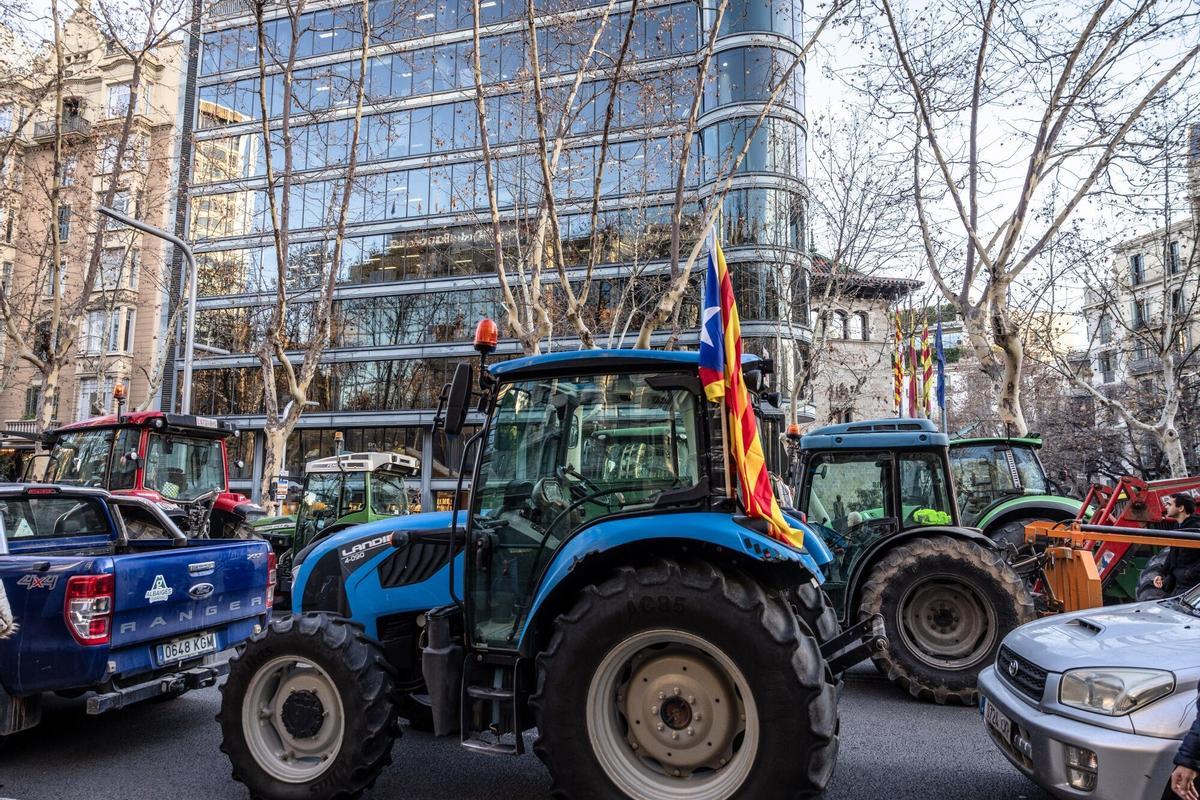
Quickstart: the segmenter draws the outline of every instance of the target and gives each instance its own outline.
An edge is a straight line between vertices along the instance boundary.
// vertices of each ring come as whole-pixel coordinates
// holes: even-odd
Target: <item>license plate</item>
[[[1004,742],[1011,742],[1011,737],[1012,723],[994,704],[985,701],[984,715],[986,723],[994,728],[1003,738]]]
[[[158,659],[160,664],[172,663],[190,659],[200,655],[217,651],[216,634],[213,632],[202,634],[157,645]]]

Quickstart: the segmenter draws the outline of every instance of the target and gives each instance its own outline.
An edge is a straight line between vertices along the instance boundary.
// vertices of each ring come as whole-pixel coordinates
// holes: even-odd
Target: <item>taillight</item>
[[[99,645],[109,643],[111,636],[111,620],[114,601],[115,581],[112,574],[71,576],[67,584],[64,616],[68,629],[77,642],[83,645]]]
[[[273,551],[269,551],[267,558],[267,586],[265,606],[269,612],[273,607],[274,592],[277,582],[277,559],[276,555]]]

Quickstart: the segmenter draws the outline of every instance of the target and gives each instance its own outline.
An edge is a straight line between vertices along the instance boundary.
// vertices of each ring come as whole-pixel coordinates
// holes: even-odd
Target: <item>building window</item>
[[[1137,300],[1133,302],[1132,311],[1132,317],[1133,327],[1136,329],[1148,326],[1150,318],[1148,300]]]
[[[124,309],[118,308],[110,312],[107,323],[107,348],[108,352],[115,352],[122,351],[121,327],[121,323],[124,316]]]
[[[12,281],[14,265],[12,261],[5,261],[0,268],[0,281],[2,284],[3,291],[6,297],[10,295],[12,290]]]
[[[102,344],[104,340],[104,330],[107,314],[101,310],[89,311],[84,327],[84,333],[82,345],[83,352],[88,355],[96,355],[100,353]]]
[[[1101,316],[1098,325],[1098,333],[1099,339],[1102,344],[1107,344],[1111,342],[1113,333],[1111,320],[1106,314]]]
[[[60,163],[59,182],[62,187],[69,187],[74,185],[74,177],[78,160],[76,156],[68,156]]]
[[[1183,289],[1177,289],[1172,292],[1170,305],[1172,313],[1177,317],[1182,317],[1185,313],[1185,309],[1183,293]]]
[[[1114,374],[1115,360],[1112,354],[1108,353],[1100,354],[1099,361],[1099,368],[1102,378],[1102,382],[1106,384],[1114,382],[1115,376]]]
[[[65,243],[69,241],[70,231],[70,219],[71,209],[70,205],[63,204],[58,207],[58,238],[60,243]]]
[[[855,313],[848,316],[846,335],[844,338],[852,340],[865,340],[863,325],[863,319],[861,314]]]
[[[14,229],[14,216],[6,206],[0,205],[0,235],[2,235],[4,243],[12,243]]]
[[[1170,274],[1178,274],[1181,265],[1180,252],[1180,243],[1176,240],[1169,243],[1168,253],[1169,269]]]
[[[1131,284],[1138,285],[1144,281],[1144,263],[1142,254],[1133,254],[1129,259]]]
[[[860,333],[860,337],[862,341],[870,341],[870,323],[869,314],[866,312],[858,312],[857,316]]]
[[[132,308],[125,309],[124,321],[123,352],[132,354],[134,350],[135,335],[136,315],[136,310]]]
[[[848,338],[848,317],[844,312],[838,311],[833,311],[829,318],[829,333],[828,338],[834,340],[844,340]]]
[[[23,415],[23,419],[32,419],[36,416],[41,394],[41,387],[35,385],[27,388],[25,392],[25,399]]]

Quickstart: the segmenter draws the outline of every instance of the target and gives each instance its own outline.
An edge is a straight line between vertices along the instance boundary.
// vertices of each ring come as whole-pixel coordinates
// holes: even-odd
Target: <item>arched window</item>
[[[866,311],[855,314],[858,320],[857,326],[859,334],[858,338],[864,341],[870,341],[870,322],[869,315]]]
[[[843,340],[847,338],[848,326],[848,319],[846,313],[839,311],[834,311],[830,316],[830,328],[828,338],[836,340]]]
[[[855,313],[849,316],[848,325],[845,338],[852,340],[862,340],[866,338],[864,334],[864,326],[863,314]]]

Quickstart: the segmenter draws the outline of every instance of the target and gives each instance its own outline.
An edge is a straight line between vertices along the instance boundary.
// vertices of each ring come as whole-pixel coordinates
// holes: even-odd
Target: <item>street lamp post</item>
[[[166,231],[147,224],[109,207],[97,206],[98,212],[125,225],[170,243],[181,251],[188,267],[188,295],[186,312],[183,375],[180,413],[191,414],[192,377],[194,352],[194,334],[198,273],[195,257],[190,245],[182,239]]]

